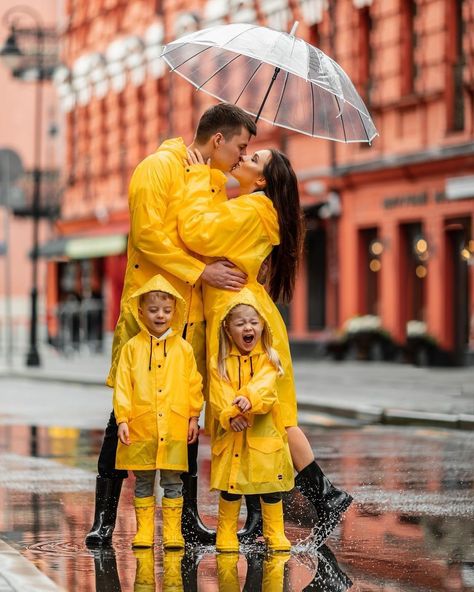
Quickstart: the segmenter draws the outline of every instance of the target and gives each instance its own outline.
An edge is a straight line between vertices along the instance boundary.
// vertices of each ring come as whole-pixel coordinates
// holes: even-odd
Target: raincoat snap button
[[[211,189],[211,193],[212,191],[214,194],[215,190],[216,189]]]
[[[161,368],[161,364],[160,365],[159,363],[158,368]]]
[[[240,456],[236,453],[235,456],[236,457]]]
[[[134,265],[135,269],[138,269],[140,267],[138,266],[140,265],[136,264]]]
[[[162,417],[162,413],[159,413],[159,417]]]
[[[158,389],[158,392],[162,392],[162,389]]]
[[[187,167],[186,172],[190,172],[190,169],[188,168]]]
[[[164,438],[160,438],[160,441],[164,441]]]
[[[232,485],[230,485],[230,489],[234,489],[234,486]]]

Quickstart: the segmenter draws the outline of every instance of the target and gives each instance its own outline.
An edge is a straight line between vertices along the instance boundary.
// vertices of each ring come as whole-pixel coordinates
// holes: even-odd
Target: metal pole
[[[4,237],[6,249],[4,262],[5,300],[5,357],[7,369],[13,367],[13,333],[12,326],[11,285],[10,234],[9,223],[9,209],[10,201],[9,197],[10,183],[9,167],[7,165],[7,176],[5,186],[6,200],[4,212]]]
[[[31,310],[31,317],[29,347],[26,360],[26,365],[30,367],[39,367],[41,363],[37,345],[38,303],[38,262],[39,228],[41,196],[41,144],[42,122],[42,106],[44,73],[43,60],[43,32],[38,25],[36,32],[38,50],[38,79],[36,87],[35,100],[34,166],[33,175],[33,201],[32,206],[33,228],[32,271]]]

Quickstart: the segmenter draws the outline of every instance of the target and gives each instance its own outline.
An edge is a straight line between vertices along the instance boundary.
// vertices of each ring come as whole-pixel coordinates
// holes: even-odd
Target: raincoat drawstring
[[[166,344],[166,338],[164,341],[164,355],[165,359],[167,357]]]
[[[241,361],[240,356],[238,356],[238,360],[239,372],[238,371],[239,377],[239,383],[238,390],[242,389],[241,388]]]
[[[250,377],[252,378],[254,374],[253,367],[252,357],[250,355],[250,369],[251,367]]]
[[[151,371],[152,355],[152,350],[153,342],[152,344],[153,339],[151,335],[150,338],[150,347],[149,364],[149,371]]]

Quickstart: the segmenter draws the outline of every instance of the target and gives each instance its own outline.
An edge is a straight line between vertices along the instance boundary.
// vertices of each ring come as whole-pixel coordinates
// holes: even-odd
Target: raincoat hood
[[[183,329],[185,321],[185,301],[167,280],[162,276],[158,274],[154,276],[139,289],[133,293],[130,299],[130,306],[133,314],[142,331],[149,332],[138,312],[140,296],[152,291],[161,291],[172,295],[175,299],[175,312],[172,319],[170,327],[171,331],[168,336],[179,334],[180,335]]]
[[[176,137],[178,138],[167,139],[160,145],[156,151],[156,153],[165,152],[171,153],[177,157],[183,159],[187,157],[186,145],[181,137]]]

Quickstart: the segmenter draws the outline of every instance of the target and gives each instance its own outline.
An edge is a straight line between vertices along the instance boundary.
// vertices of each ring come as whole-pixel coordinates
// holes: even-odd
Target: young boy
[[[154,538],[155,497],[153,496],[156,470],[160,470],[160,483],[164,490],[163,507],[163,548],[185,548],[181,530],[181,518],[183,503],[181,473],[188,470],[187,445],[197,440],[198,420],[203,403],[201,377],[198,373],[192,347],[181,336],[185,313],[185,301],[162,275],[156,275],[132,296],[131,309],[142,331],[124,345],[119,361],[114,392],[114,411],[118,427],[119,441],[116,458],[116,469],[133,470],[136,478],[134,503],[137,522],[137,532],[133,542],[133,547],[152,547]]]

